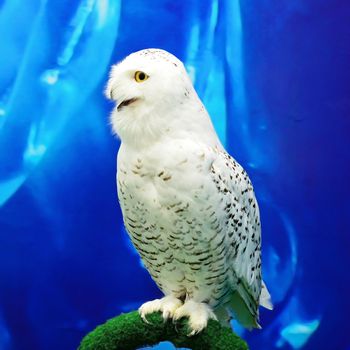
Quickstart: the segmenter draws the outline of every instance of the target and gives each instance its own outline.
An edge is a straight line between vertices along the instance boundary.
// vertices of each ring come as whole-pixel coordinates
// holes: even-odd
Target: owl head
[[[158,140],[165,135],[170,135],[192,129],[199,128],[199,126],[207,116],[202,117],[206,112],[194,89],[191,81],[181,61],[166,51],[158,49],[146,49],[131,54],[119,63],[112,66],[108,82],[105,91],[107,98],[112,99],[116,104],[111,116],[112,129],[120,138],[122,142],[132,145],[146,146]]]
[[[176,99],[181,98],[180,93],[184,94],[186,87],[191,86],[185,69],[181,61],[171,54],[166,51],[158,49],[147,49],[133,53],[120,62],[112,67],[105,92],[107,98],[114,100],[117,104],[117,110],[121,111],[129,107],[128,110],[141,108],[138,112],[147,106],[163,105],[165,103],[160,99]]]

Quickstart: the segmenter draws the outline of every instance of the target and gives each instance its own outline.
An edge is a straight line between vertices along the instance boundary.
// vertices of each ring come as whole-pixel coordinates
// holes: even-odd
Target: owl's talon
[[[200,303],[189,300],[181,307],[177,309],[174,315],[173,320],[175,321],[184,317],[189,317],[188,324],[191,331],[187,336],[193,336],[197,334],[203,330],[207,325],[209,319],[217,319],[215,315],[210,306],[204,303]]]
[[[162,314],[162,316],[165,323],[169,318],[172,318],[176,310],[183,305],[181,300],[171,295],[163,297],[162,299],[157,299],[144,303],[139,309],[139,313],[141,317],[146,323],[150,324],[150,322],[146,319],[146,315],[149,314],[160,311]]]
[[[178,324],[176,320],[171,321],[173,322],[174,328],[177,334],[178,332],[179,334]]]
[[[170,316],[170,311],[166,309],[163,309],[162,316],[164,321],[166,322]]]
[[[188,334],[186,335],[189,337],[191,337],[197,334],[198,332],[194,330],[192,331]]]
[[[144,316],[141,315],[142,320],[147,324],[152,324],[147,320],[146,316],[142,315]]]

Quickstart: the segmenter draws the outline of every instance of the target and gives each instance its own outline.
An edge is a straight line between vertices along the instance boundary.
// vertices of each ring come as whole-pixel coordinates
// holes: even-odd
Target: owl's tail
[[[265,308],[269,310],[271,310],[273,309],[273,305],[272,303],[270,294],[263,280],[262,282],[262,287],[260,296],[259,300],[259,304]]]
[[[253,307],[253,305],[247,306],[249,305],[245,299],[246,296],[242,297],[242,291],[236,290],[232,295],[229,303],[227,306],[229,312],[233,317],[235,319],[244,327],[250,330],[254,328],[261,328],[258,322],[259,320],[259,312],[258,308]]]
[[[238,320],[241,325],[250,330],[254,328],[261,328],[259,321],[259,313],[258,306],[252,297],[250,293],[248,293],[243,282],[237,286],[237,290],[233,293],[230,300],[228,304],[225,305],[226,309],[234,318]],[[260,305],[272,311],[273,307],[270,295],[264,282],[262,282],[262,287],[259,302]],[[223,320],[222,315],[217,315],[219,320],[223,323],[222,320]]]

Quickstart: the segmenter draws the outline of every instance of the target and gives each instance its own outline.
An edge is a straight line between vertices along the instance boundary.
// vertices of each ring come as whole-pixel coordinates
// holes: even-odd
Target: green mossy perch
[[[137,311],[133,311],[119,316],[109,320],[104,324],[99,326],[93,331],[84,337],[80,345],[78,350],[131,350],[146,346],[153,346],[163,341],[170,341],[177,347],[182,347],[197,350],[248,350],[248,345],[228,328],[223,327],[216,321],[210,320],[206,329],[199,334],[192,337],[186,336],[189,332],[186,319],[178,321],[175,326],[171,320],[164,322],[159,312],[147,316],[149,325],[142,320]]]

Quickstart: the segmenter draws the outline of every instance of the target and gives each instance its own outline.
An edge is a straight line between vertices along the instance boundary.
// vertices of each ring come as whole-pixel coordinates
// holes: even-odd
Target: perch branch
[[[145,323],[140,317],[137,311],[133,311],[119,316],[109,320],[104,324],[99,326],[90,333],[86,335],[82,341],[78,350],[131,350],[146,346],[152,346],[164,341],[169,341],[177,347],[183,347],[196,350],[202,349],[211,350],[248,350],[247,344],[230,329],[221,326],[217,321],[209,320],[207,328],[197,335],[190,337],[186,336],[190,332],[187,326],[187,319],[183,319],[174,324],[170,319],[165,323],[159,312],[147,316],[149,323]]]

